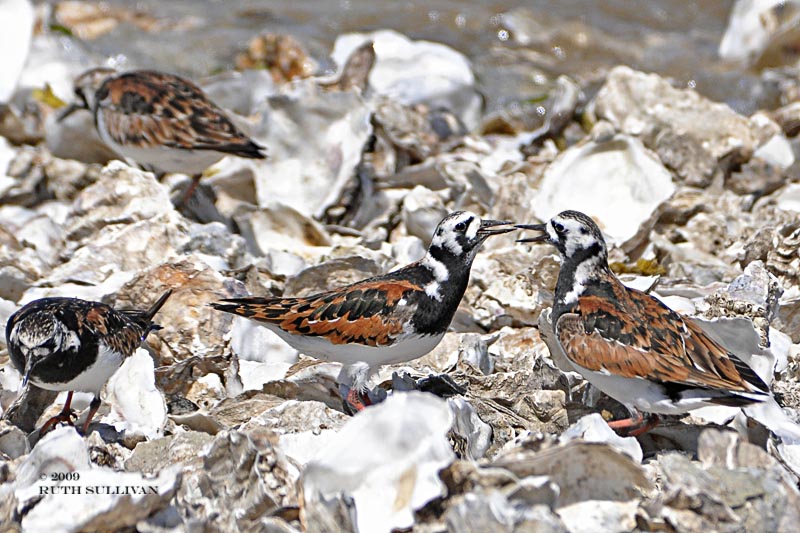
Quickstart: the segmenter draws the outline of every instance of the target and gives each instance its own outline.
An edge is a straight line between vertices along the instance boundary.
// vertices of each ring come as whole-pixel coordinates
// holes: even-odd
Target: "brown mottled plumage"
[[[654,297],[624,286],[609,268],[605,242],[599,229],[590,218],[580,212],[564,211],[545,224],[517,226],[544,232],[536,237],[518,242],[543,242],[556,246],[562,257],[552,316],[552,320],[559,347],[576,370],[603,391],[635,411],[662,414],[676,414],[707,405],[743,406],[764,401],[770,396],[768,386],[748,365],[705,333],[695,322],[676,313]],[[626,427],[624,423],[616,422],[615,427]]]
[[[43,389],[70,392],[62,413],[49,420],[39,431],[43,432],[59,421],[71,422],[70,404],[73,390],[95,393],[83,430],[84,434],[100,403],[99,393],[105,383],[127,357],[132,355],[150,331],[160,328],[151,321],[172,293],[169,289],[146,311],[118,311],[103,303],[70,298],[44,298],[28,303],[10,317],[6,327],[6,336],[11,362],[23,376],[23,385],[29,381]]]
[[[424,293],[424,288],[407,280],[371,281],[367,280],[348,286],[344,290],[324,293],[307,298],[249,298],[238,300],[225,300],[231,304],[225,307],[215,304],[215,307],[257,321],[273,324],[287,333],[322,337],[335,345],[352,343],[370,346],[388,346],[393,344],[403,332],[404,324],[413,316],[413,307],[406,306],[404,312],[385,312],[395,307],[401,299],[413,300],[413,291]]]
[[[102,140],[119,155],[164,172],[177,172],[193,176],[195,182],[190,192],[194,189],[202,171],[227,155],[249,158],[262,159],[266,157],[264,149],[237,128],[225,112],[211,101],[202,90],[189,80],[171,74],[148,70],[140,70],[118,73],[112,69],[96,68],[82,74],[74,81],[77,100],[61,114],[61,121],[77,109],[86,109],[93,113],[96,128]]]

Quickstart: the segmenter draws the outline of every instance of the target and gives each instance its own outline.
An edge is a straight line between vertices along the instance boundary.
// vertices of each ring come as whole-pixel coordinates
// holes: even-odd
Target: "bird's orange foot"
[[[362,392],[355,388],[350,388],[344,401],[345,405],[345,410],[354,415],[356,412],[361,411],[372,404],[368,394],[366,391]]]
[[[77,420],[77,414],[71,409],[63,410],[63,411],[47,420],[39,430],[39,435],[42,436],[53,429],[54,429],[57,424],[62,423],[66,423],[71,426],[74,426],[74,421]]]
[[[657,415],[650,415],[645,419],[641,413],[637,411],[634,416],[624,419],[608,422],[608,426],[616,432],[625,436],[630,436],[635,437],[653,429],[661,422]]]

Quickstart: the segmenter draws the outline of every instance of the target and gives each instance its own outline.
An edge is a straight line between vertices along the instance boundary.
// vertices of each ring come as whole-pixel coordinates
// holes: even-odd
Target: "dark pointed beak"
[[[536,224],[530,225],[518,224],[515,228],[526,230],[532,230],[541,232],[541,234],[530,238],[523,239],[519,239],[515,242],[522,243],[549,243],[550,239],[549,235],[546,230],[546,224]]]
[[[515,231],[519,228],[513,226],[513,223],[509,221],[487,220],[482,220],[481,225],[478,231],[478,236],[485,237],[502,234]],[[507,226],[505,227],[498,227],[500,226]]]
[[[64,109],[59,115],[56,122],[61,122],[74,112],[83,109],[87,109],[84,105],[74,102],[73,102]]]

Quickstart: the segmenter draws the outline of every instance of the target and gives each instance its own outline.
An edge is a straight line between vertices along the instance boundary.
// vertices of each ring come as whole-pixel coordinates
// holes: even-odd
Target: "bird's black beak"
[[[550,243],[550,237],[546,230],[546,224],[537,224],[529,225],[519,224],[514,227],[519,229],[528,230],[532,230],[541,232],[541,234],[534,237],[529,238],[525,239],[519,239],[515,242],[522,243]]]
[[[519,228],[513,226],[513,223],[509,221],[487,220],[482,220],[480,227],[477,232],[480,237],[485,237],[502,234],[515,231]],[[500,226],[507,226],[505,227],[498,227]]]
[[[74,112],[83,109],[88,109],[85,105],[81,103],[73,102],[64,109],[59,115],[56,122],[61,122]]]

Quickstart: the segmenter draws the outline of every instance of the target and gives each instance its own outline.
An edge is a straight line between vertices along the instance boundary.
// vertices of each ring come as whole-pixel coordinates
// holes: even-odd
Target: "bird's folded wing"
[[[566,355],[575,363],[589,370],[626,377],[651,379],[659,382],[743,392],[761,391],[767,388],[748,366],[704,333],[698,326],[669,309],[656,299],[637,291],[630,291],[630,299],[623,310],[607,299],[594,296],[581,297],[575,311],[560,316],[556,330]]]
[[[360,344],[372,346],[386,346],[394,344],[404,332],[404,328],[415,311],[414,295],[423,289],[408,281],[394,280],[390,281],[370,281],[351,285],[346,290],[325,293],[305,298],[253,298],[231,299],[211,305],[217,309],[274,325],[288,333],[309,336],[323,337],[333,344]]]
[[[234,153],[256,151],[260,149],[232,123],[222,110],[208,100],[199,88],[185,80],[158,73],[150,73],[146,76],[138,75],[122,75],[106,82],[103,97],[98,104],[109,135],[117,143],[145,148],[157,146],[164,146],[185,149],[207,149]]]

